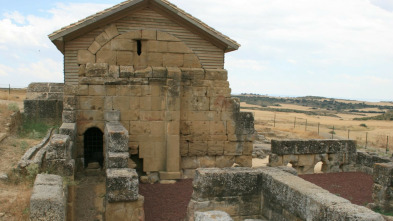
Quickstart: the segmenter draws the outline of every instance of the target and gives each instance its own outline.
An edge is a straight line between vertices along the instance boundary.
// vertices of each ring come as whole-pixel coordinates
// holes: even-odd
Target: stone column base
[[[176,180],[181,179],[181,172],[167,172],[161,171],[159,172],[160,180]]]

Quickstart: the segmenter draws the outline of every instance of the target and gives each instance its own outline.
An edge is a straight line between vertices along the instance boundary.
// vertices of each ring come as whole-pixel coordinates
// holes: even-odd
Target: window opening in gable
[[[142,52],[142,44],[141,40],[137,40],[137,52],[138,56],[140,56]]]

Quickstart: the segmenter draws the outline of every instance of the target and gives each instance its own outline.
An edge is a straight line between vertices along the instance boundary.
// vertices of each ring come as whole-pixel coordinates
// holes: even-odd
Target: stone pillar
[[[111,122],[106,124],[105,129],[105,164],[107,169],[112,168],[128,168],[128,163],[129,155],[128,148],[129,136],[128,132],[120,123],[116,122]],[[104,114],[107,116],[107,113]]]
[[[180,165],[180,105],[181,107],[180,96],[181,92],[180,88],[181,74],[181,70],[177,68],[168,68],[167,90],[166,99],[165,123],[166,129],[166,171],[160,171],[160,180],[168,180],[179,179],[181,178]]]

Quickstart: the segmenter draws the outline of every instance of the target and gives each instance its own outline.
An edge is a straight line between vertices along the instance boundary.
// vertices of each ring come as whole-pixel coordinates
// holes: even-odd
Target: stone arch
[[[104,160],[104,147],[103,132],[97,127],[91,127],[84,132],[83,136],[84,140],[83,144],[84,148],[84,167],[88,167],[89,163],[98,162],[102,169],[103,166]]]
[[[186,44],[176,37],[166,32],[149,29],[144,29],[131,31],[121,34],[118,31],[115,25],[112,25],[103,31],[104,32],[97,36],[94,41],[87,50],[82,50],[78,51],[78,64],[95,63],[108,63],[109,65],[126,66],[133,66],[137,69],[149,66],[160,67],[177,67],[200,68],[202,67],[201,63],[197,55]]]

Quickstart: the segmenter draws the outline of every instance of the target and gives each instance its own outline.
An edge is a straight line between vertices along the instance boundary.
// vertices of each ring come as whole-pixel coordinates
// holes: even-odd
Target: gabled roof
[[[64,42],[71,40],[83,34],[95,29],[99,25],[104,25],[119,19],[131,13],[146,7],[156,8],[171,16],[180,23],[192,28],[193,30],[206,38],[218,47],[223,49],[226,52],[237,50],[240,46],[237,42],[233,40],[209,26],[203,22],[182,10],[175,5],[165,0],[128,0],[119,4],[90,16],[77,22],[58,30],[49,35],[50,40],[54,43],[61,52],[64,53]]]

